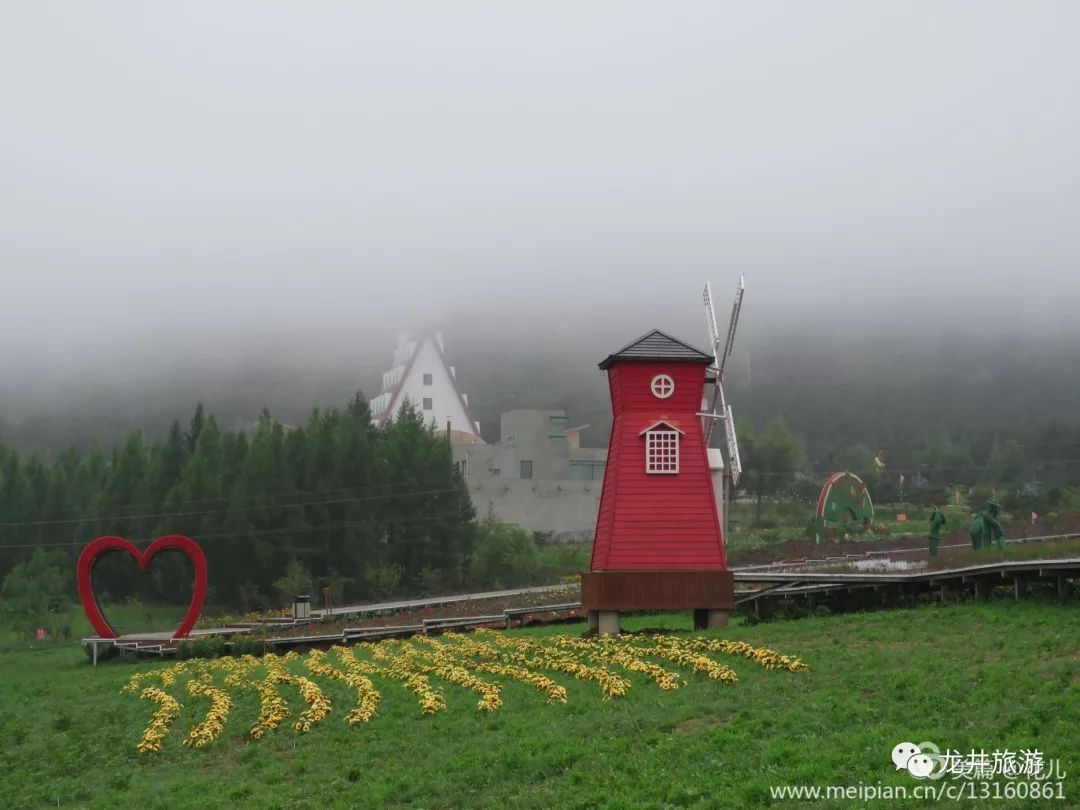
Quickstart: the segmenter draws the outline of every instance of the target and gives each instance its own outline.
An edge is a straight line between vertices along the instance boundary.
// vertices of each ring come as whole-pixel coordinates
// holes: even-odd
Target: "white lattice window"
[[[646,444],[646,472],[652,474],[674,474],[679,472],[679,431],[672,429],[653,428],[645,432]]]

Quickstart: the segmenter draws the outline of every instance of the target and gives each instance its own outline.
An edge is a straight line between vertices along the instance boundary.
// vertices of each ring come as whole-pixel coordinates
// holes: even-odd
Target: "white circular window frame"
[[[675,390],[675,385],[673,380],[668,374],[658,374],[651,380],[650,387],[652,394],[659,399],[665,399],[671,396]]]

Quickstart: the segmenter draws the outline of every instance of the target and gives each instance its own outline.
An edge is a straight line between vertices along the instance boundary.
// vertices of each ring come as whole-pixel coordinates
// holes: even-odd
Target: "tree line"
[[[22,453],[0,441],[0,608],[33,603],[36,611],[55,611],[58,599],[74,597],[74,562],[81,548],[94,537],[113,533],[138,541],[176,532],[198,539],[208,556],[212,605],[244,611],[284,603],[290,595],[332,586],[337,601],[541,583],[587,565],[582,554],[552,546],[527,531],[477,520],[463,481],[453,468],[450,447],[408,406],[385,428],[373,427],[367,402],[358,394],[342,409],[315,410],[304,425],[289,427],[263,411],[258,420],[242,429],[226,429],[200,405],[185,426],[176,421],[156,440],[135,429],[109,451],[94,443],[83,453],[72,446],[54,455]],[[1065,425],[1033,426],[1026,432],[983,434],[932,427],[880,445],[847,441],[807,451],[805,440],[778,418],[756,428],[748,418],[738,421],[744,471],[739,489],[757,499],[791,495],[812,502],[826,474],[846,469],[867,479],[876,502],[945,500],[957,489],[994,491],[1009,509],[1053,510],[1076,483],[1080,460],[1080,429]],[[132,593],[143,601],[183,602],[192,585],[187,563],[176,555],[163,555],[146,576],[132,577],[133,563],[114,554],[99,565],[99,590],[108,597]],[[874,460],[883,449],[883,468]]]
[[[768,496],[794,496],[808,501],[816,499],[825,477],[832,472],[849,471],[865,479],[876,502],[941,503],[951,499],[957,491],[980,501],[993,491],[1008,509],[1051,511],[1063,503],[1080,481],[1080,429],[1058,424],[1010,434],[966,431],[949,432],[936,425],[877,447],[862,442],[838,443],[820,448],[812,459],[803,438],[778,417],[757,428],[746,419],[737,426],[745,476],[739,486],[759,503]]]
[[[515,586],[550,577],[574,561],[556,560],[530,532],[477,520],[465,484],[453,466],[450,445],[408,404],[388,426],[375,428],[366,401],[359,394],[342,409],[316,410],[304,426],[287,427],[265,412],[247,429],[225,429],[200,404],[185,427],[175,420],[162,440],[150,441],[136,429],[108,453],[96,444],[83,454],[70,448],[49,459],[37,453],[21,455],[0,442],[0,576],[9,593],[34,593],[33,576],[52,582],[62,569],[69,597],[74,595],[74,565],[81,548],[94,537],[117,534],[137,542],[176,532],[196,539],[207,554],[211,604],[240,611],[281,604],[291,595],[333,585],[337,603],[401,594],[432,593],[467,587]],[[190,566],[180,554],[166,554],[152,564],[147,575],[133,577],[134,563],[121,554],[106,555],[96,569],[97,590],[108,598],[129,593],[144,601],[184,602],[191,589]]]

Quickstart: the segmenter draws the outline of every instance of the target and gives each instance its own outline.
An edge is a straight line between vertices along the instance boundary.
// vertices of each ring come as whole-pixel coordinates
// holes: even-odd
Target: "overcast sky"
[[[388,358],[395,331],[428,322],[512,336],[558,327],[609,341],[662,325],[704,342],[699,288],[712,279],[723,321],[738,273],[748,276],[747,327],[812,321],[938,329],[968,323],[1060,329],[1080,301],[1077,224],[1080,219],[1080,4],[1073,2],[490,2],[45,2],[7,3],[0,26],[0,369],[31,368],[40,376],[142,358],[223,357],[269,341],[336,353],[373,340]]]

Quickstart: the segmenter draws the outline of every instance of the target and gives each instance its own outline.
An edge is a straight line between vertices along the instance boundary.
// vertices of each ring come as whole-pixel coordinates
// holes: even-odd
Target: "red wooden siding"
[[[591,570],[713,570],[726,568],[726,560],[698,411],[700,411],[706,365],[697,363],[626,361],[616,362],[608,371],[613,411],[613,423],[591,563]],[[661,419],[685,432],[680,438],[680,468],[677,474],[646,474],[645,469],[645,438],[640,432]],[[675,392],[666,399],[657,399],[650,390],[651,379],[661,373],[670,375],[675,383]]]

